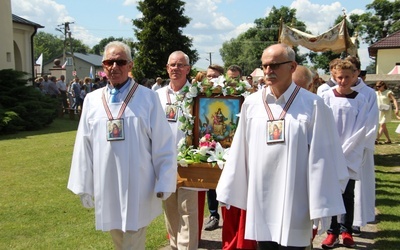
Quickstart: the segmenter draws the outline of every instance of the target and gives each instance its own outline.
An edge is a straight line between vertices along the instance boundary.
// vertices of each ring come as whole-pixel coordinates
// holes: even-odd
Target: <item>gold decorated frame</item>
[[[199,140],[205,133],[202,125],[205,123],[209,126],[211,126],[214,133],[218,129],[218,133],[223,132],[222,139],[215,139],[225,148],[230,147],[239,118],[237,115],[240,113],[240,109],[244,99],[242,96],[223,96],[219,94],[214,94],[208,97],[205,95],[201,94],[194,98],[193,113],[194,118],[193,138],[192,143],[195,149],[199,144]],[[185,167],[178,165],[178,187],[191,187],[198,188],[215,189],[222,171],[216,163],[194,163]],[[219,104],[224,121],[220,120],[219,122],[225,124],[219,124],[215,125],[212,114],[215,114],[218,110]]]

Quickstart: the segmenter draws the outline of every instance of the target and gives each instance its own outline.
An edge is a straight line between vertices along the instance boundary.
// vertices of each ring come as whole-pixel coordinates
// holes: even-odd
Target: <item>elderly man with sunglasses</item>
[[[176,189],[177,167],[175,152],[176,148],[170,127],[165,119],[165,115],[156,93],[149,89],[140,85],[128,76],[133,66],[130,48],[124,43],[116,41],[107,44],[103,57],[103,68],[109,80],[108,85],[90,93],[86,96],[75,142],[68,188],[74,193],[80,195],[83,205],[88,208],[95,207],[96,221],[96,230],[110,231],[116,249],[145,249],[145,242],[146,228],[152,220],[162,213],[162,199],[166,199]]]
[[[326,229],[330,216],[345,213],[341,194],[348,181],[348,174],[344,157],[332,113],[320,97],[296,85],[292,80],[292,73],[296,70],[295,52],[285,44],[276,44],[264,49],[261,59],[267,87],[247,97],[242,105],[239,122],[228,157],[217,186],[217,199],[229,208],[232,206],[246,210],[245,239],[256,240],[259,249],[304,249],[309,246],[312,235],[312,224],[314,219],[321,219]],[[281,130],[282,136],[272,140],[269,135],[273,132],[276,124]]]

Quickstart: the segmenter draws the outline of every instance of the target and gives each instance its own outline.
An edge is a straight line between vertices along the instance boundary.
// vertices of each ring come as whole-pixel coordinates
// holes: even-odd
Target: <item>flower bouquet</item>
[[[182,166],[187,168],[189,164],[198,163],[211,163],[214,167],[216,163],[220,169],[224,169],[223,168],[229,149],[224,149],[219,142],[217,142],[212,138],[210,134],[206,134],[206,135],[202,137],[199,141],[199,148],[195,149],[193,146],[186,147],[186,144],[182,140],[178,145],[180,148],[178,155],[178,163]]]
[[[186,147],[186,143],[180,142],[181,149],[178,155],[178,187],[182,186],[189,187],[212,189],[215,189],[222,171],[228,151],[228,149],[224,149],[221,145],[212,138],[210,134],[207,134],[199,140],[199,148],[193,148],[193,146]],[[216,163],[219,167],[215,167]]]

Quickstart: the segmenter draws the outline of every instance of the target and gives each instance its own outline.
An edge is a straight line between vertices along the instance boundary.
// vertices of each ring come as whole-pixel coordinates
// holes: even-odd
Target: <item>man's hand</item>
[[[80,197],[82,204],[85,208],[94,208],[95,204],[94,203],[93,196],[89,194],[85,193],[83,194],[81,194]]]

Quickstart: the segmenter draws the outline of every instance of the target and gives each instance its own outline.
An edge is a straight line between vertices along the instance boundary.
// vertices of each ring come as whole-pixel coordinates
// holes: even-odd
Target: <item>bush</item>
[[[0,134],[7,134],[27,130],[36,130],[41,129],[52,122],[57,116],[57,110],[58,104],[57,100],[44,95],[37,89],[32,86],[27,86],[26,73],[9,69],[0,70]]]

